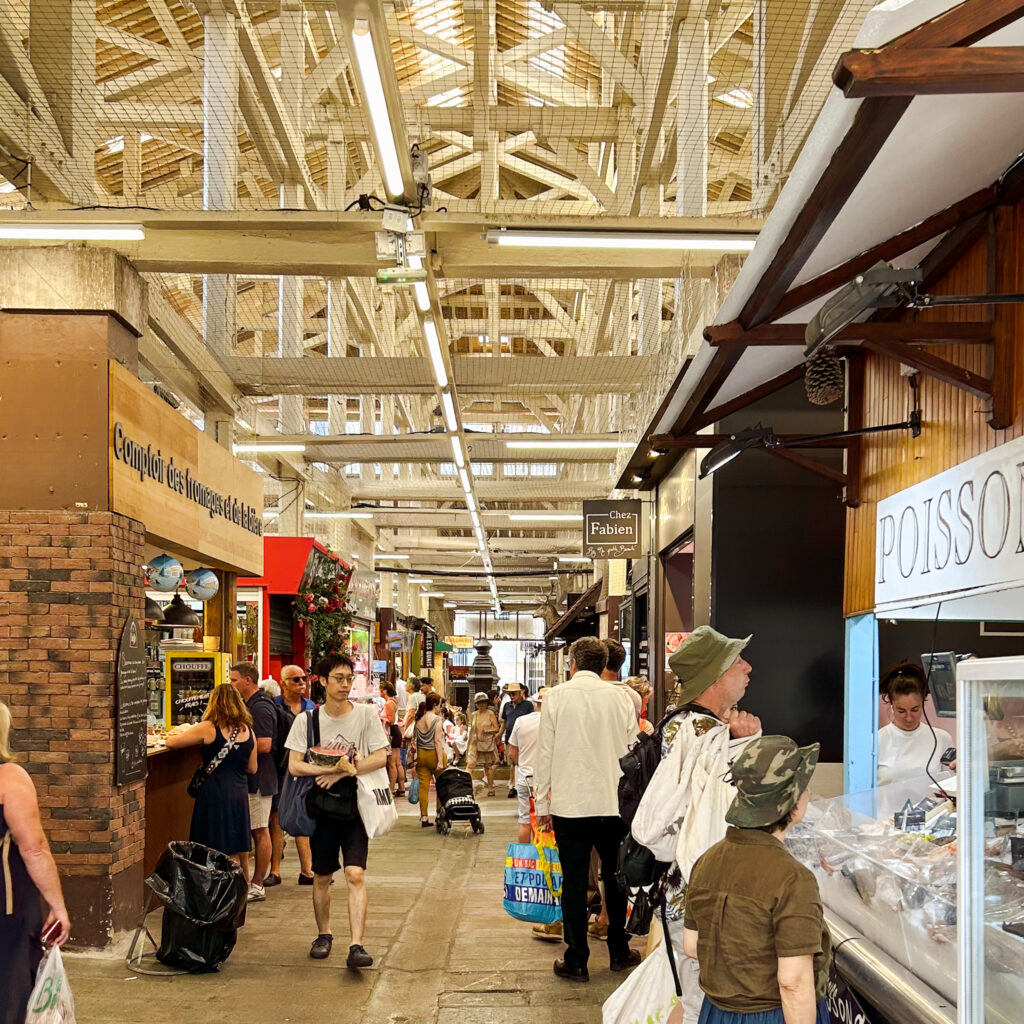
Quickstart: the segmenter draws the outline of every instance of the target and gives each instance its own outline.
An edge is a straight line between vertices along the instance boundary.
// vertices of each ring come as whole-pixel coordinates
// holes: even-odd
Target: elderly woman
[[[31,776],[20,766],[13,763],[9,741],[11,714],[6,705],[0,701],[0,865],[0,980],[0,1024],[21,1024],[26,1020],[27,1007],[42,952],[41,939],[56,945],[63,945],[69,936],[70,926],[57,869],[40,822],[38,802]],[[40,895],[49,909],[44,923],[40,908]]]
[[[801,748],[785,736],[766,736],[753,740],[736,759],[730,772],[738,793],[725,818],[730,826],[724,839],[712,847],[694,863],[686,893],[684,952],[699,962],[701,987],[705,994],[699,1024],[829,1024],[830,1017],[824,999],[830,948],[817,882],[810,870],[795,860],[782,843],[788,830],[804,817],[808,801],[807,788],[818,757],[818,744]]]
[[[476,694],[474,701],[475,711],[471,719],[468,748],[467,767],[471,772],[477,765],[482,769],[489,796],[494,797],[494,774],[498,759],[497,740],[500,729],[500,725],[493,709],[488,694],[481,692]]]
[[[647,720],[647,712],[649,701],[653,691],[651,685],[644,676],[629,676],[624,683],[640,696],[641,700],[639,720],[639,731],[651,735],[654,731],[654,726]]]

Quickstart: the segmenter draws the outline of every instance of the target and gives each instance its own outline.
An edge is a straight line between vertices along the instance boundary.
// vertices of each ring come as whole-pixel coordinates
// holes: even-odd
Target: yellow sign
[[[109,439],[110,509],[142,522],[151,544],[165,544],[180,556],[188,556],[210,566],[259,577],[263,568],[262,482],[259,476],[199,430],[114,361],[110,363]]]
[[[473,649],[474,645],[474,639],[469,636],[446,636],[444,639],[445,643],[457,650]]]

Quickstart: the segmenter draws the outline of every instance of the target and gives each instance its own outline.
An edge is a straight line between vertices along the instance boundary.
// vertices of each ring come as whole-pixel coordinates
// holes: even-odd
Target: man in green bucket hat
[[[682,988],[683,1024],[697,1024],[703,999],[696,961],[684,958],[682,941],[685,890],[691,867],[698,857],[726,834],[725,813],[737,792],[727,777],[731,764],[753,737],[760,735],[761,724],[758,718],[737,708],[747,689],[753,667],[741,656],[752,638],[730,638],[707,625],[695,629],[669,659],[669,667],[678,679],[677,711],[662,730],[662,760],[643,797],[631,827],[634,839],[653,851],[658,860],[671,862],[666,892],[669,934],[676,956]]]

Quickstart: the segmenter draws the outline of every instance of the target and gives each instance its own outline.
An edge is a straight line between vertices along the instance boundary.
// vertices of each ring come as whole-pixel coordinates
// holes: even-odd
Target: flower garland
[[[323,558],[319,562],[307,589],[296,595],[296,600],[292,602],[294,619],[305,626],[308,664],[314,669],[325,655],[348,652],[348,629],[353,617],[345,598],[352,573],[351,568],[330,558]]]

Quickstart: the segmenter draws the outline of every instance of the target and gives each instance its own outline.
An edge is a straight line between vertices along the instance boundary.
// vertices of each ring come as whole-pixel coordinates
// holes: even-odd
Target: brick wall
[[[115,786],[115,676],[119,635],[129,613],[144,617],[144,530],[140,523],[111,512],[0,511],[0,698],[8,702],[14,721],[12,744],[37,786],[43,824],[60,870],[78,944],[106,946],[114,932],[134,924],[139,912],[145,828],[145,781],[121,787]]]

